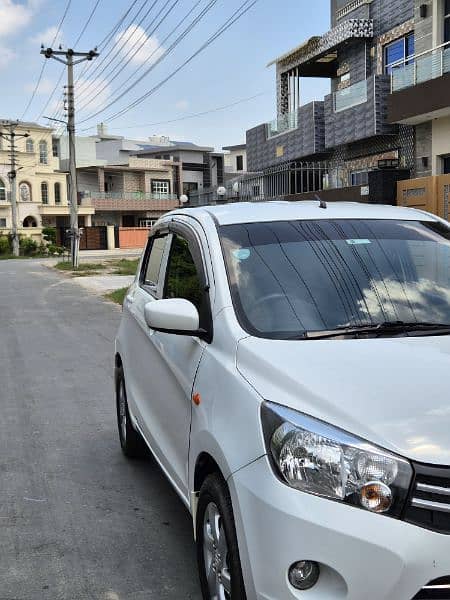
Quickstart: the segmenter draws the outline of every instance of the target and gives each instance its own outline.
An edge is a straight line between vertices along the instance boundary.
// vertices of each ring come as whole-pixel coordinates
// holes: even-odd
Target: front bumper
[[[300,492],[285,485],[276,478],[266,457],[262,457],[234,474],[229,480],[248,600],[363,600],[411,600],[421,588],[431,580],[450,575],[450,536],[437,533],[391,518],[322,498]],[[287,571],[291,563],[307,559],[317,561],[322,569],[317,585],[305,592],[296,591],[288,582]]]

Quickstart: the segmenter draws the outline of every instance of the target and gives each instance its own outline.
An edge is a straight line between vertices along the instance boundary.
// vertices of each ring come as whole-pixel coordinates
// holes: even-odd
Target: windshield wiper
[[[446,332],[450,333],[450,323],[415,322],[395,321],[388,321],[379,323],[371,323],[354,326],[347,326],[341,327],[331,330],[306,331],[301,337],[305,339],[318,339],[336,337],[344,335],[355,335],[368,333],[369,334],[382,335],[388,333],[405,333],[413,331],[437,331],[442,334]]]

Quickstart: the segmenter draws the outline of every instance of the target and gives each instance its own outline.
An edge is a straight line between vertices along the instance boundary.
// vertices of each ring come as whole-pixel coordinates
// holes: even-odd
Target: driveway
[[[190,517],[153,460],[130,462],[121,455],[116,432],[113,396],[113,340],[120,316],[120,308],[97,297],[71,280],[31,260],[0,261],[0,394],[2,413],[0,421],[0,599],[5,600],[170,600],[200,599]]]

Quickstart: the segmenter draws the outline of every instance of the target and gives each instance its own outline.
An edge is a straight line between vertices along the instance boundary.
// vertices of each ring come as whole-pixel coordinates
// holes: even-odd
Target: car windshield
[[[340,220],[325,220],[255,223],[220,226],[220,234],[234,306],[240,323],[249,333],[262,337],[281,339],[300,337],[309,331],[323,331],[395,323],[450,324],[450,230],[441,223],[397,220]]]

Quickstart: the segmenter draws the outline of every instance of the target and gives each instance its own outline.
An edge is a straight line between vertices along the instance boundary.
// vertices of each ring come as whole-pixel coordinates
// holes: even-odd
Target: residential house
[[[246,144],[238,144],[240,145],[225,146],[221,149],[225,151],[224,158],[224,170],[226,179],[236,177],[247,172],[247,159]]]
[[[343,199],[359,199],[361,194],[374,194],[387,189],[395,189],[395,180],[415,175],[416,163],[415,129],[409,122],[390,122],[386,116],[391,89],[391,72],[400,64],[407,64],[415,53],[415,0],[331,0],[331,29],[323,35],[315,36],[277,58],[272,63],[276,68],[277,96],[277,117],[272,122],[261,124],[246,132],[248,171],[271,174],[271,195],[303,194],[330,188],[340,188],[346,192],[333,195]],[[322,100],[302,104],[301,99],[304,82],[312,76],[330,79],[330,93]],[[392,200],[387,193],[385,200]],[[368,196],[373,201],[379,198]]]
[[[46,226],[68,225],[70,210],[67,197],[67,174],[61,171],[57,154],[58,147],[51,128],[43,127],[35,123],[22,122],[15,130],[17,136],[15,141],[17,164],[17,210],[19,234],[31,236],[39,242],[41,238],[42,228]],[[0,231],[9,232],[12,226],[11,197],[11,189],[8,177],[10,148],[7,140],[0,137]],[[94,211],[87,201],[78,206],[81,218],[90,217]],[[2,131],[8,134],[8,130],[0,125]],[[26,133],[29,137],[21,137]]]

